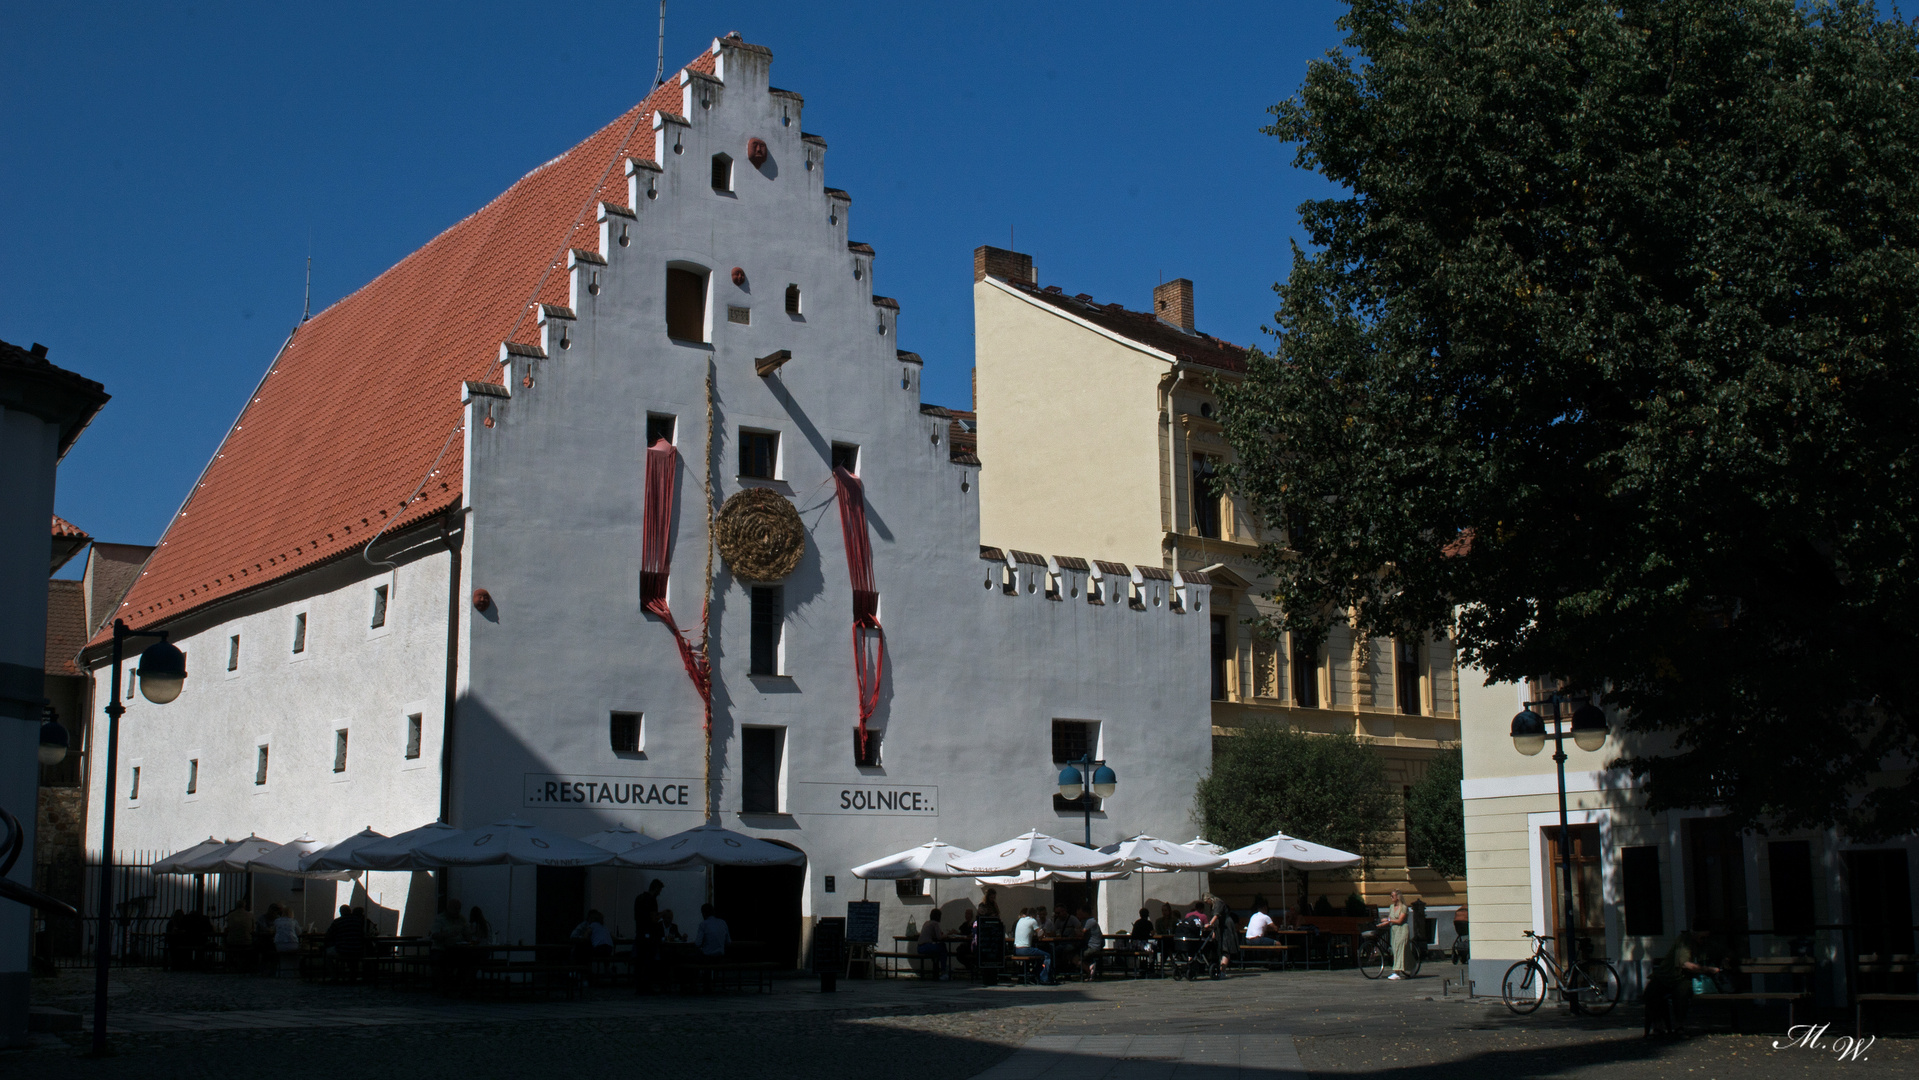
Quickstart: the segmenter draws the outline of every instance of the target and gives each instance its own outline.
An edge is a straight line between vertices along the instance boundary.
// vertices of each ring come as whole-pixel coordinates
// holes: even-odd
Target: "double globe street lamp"
[[[1572,712],[1568,729],[1562,730],[1561,707],[1571,702],[1568,695],[1557,693],[1545,700],[1528,702],[1511,723],[1511,736],[1516,750],[1524,756],[1537,756],[1548,738],[1554,740],[1558,783],[1559,813],[1558,859],[1561,875],[1563,940],[1560,944],[1560,964],[1568,969],[1576,961],[1574,936],[1575,914],[1572,884],[1570,832],[1568,817],[1564,740],[1569,736],[1581,751],[1594,752],[1602,748],[1610,732],[1604,711],[1589,701]],[[1547,719],[1534,709],[1550,705],[1550,732]],[[1571,1008],[1577,1012],[1582,1008],[1577,996],[1570,996]]]
[[[1118,784],[1116,773],[1102,760],[1091,759],[1089,750],[1079,760],[1067,763],[1058,776],[1058,791],[1062,800],[1081,800],[1085,829],[1085,847],[1092,849],[1090,814],[1093,798],[1106,799],[1116,792]],[[1089,869],[1086,873],[1086,882],[1091,885],[1092,873]]]
[[[156,705],[168,704],[179,696],[187,675],[184,652],[167,642],[167,631],[133,631],[116,618],[113,628],[109,701],[104,710],[109,718],[103,794],[101,859],[97,914],[99,921],[96,955],[96,979],[92,1044],[95,1055],[106,1054],[108,980],[112,951],[110,914],[113,902],[112,859],[115,825],[118,723],[125,710],[122,698],[121,668],[129,639],[158,639],[140,655],[137,672],[141,695]]]

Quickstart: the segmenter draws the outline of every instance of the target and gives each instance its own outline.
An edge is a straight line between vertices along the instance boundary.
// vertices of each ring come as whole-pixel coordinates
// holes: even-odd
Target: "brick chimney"
[[[974,258],[975,282],[990,276],[1036,284],[1036,276],[1031,255],[988,246],[982,246],[975,249]]]
[[[1155,314],[1159,319],[1188,331],[1195,331],[1194,286],[1190,279],[1179,278],[1157,286],[1154,291],[1154,302]]]

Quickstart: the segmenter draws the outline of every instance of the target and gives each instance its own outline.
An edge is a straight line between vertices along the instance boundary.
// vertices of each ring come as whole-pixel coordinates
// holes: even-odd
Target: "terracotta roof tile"
[[[1111,574],[1130,578],[1132,569],[1129,565],[1095,559],[1094,564],[1105,574]]]
[[[1090,568],[1086,559],[1073,556],[1055,556],[1056,563],[1063,569],[1085,572]]]
[[[1140,565],[1137,569],[1143,579],[1171,581],[1171,573],[1163,568]]]
[[[675,79],[559,157],[528,173],[497,198],[298,328],[226,437],[130,594],[122,615],[135,625],[151,625],[354,551],[383,528],[414,524],[459,503],[463,470],[461,440],[455,439],[415,503],[403,504],[461,420],[460,387],[463,380],[496,381],[500,345],[517,323],[520,343],[536,339],[536,319],[519,317],[528,299],[561,305],[569,301],[567,275],[550,273],[539,296],[531,295],[553,256],[582,241],[597,245],[594,202],[625,203],[625,178],[608,162],[652,156],[651,115],[681,103]],[[716,56],[708,50],[687,66],[700,73],[714,71]]]
[[[1235,372],[1245,371],[1247,349],[1203,333],[1190,333],[1164,322],[1152,313],[1131,311],[1117,304],[1096,304],[1085,294],[1069,298],[1056,286],[1041,288],[1029,282],[996,277],[994,279],[1017,289],[1024,295],[1078,317],[1128,339],[1173,355],[1184,361]]]
[[[1020,563],[1043,566],[1046,564],[1046,559],[1043,555],[1014,549],[1009,549],[1014,561]]]
[[[982,545],[980,548],[980,558],[987,561],[1004,562],[1005,557],[1003,551],[999,548]]]
[[[51,521],[51,536],[58,537],[80,539],[90,539],[90,535],[57,515],[53,515]]]
[[[77,656],[88,638],[84,586],[81,580],[49,580],[48,604],[44,668],[48,675],[79,676],[85,674],[77,663]]]

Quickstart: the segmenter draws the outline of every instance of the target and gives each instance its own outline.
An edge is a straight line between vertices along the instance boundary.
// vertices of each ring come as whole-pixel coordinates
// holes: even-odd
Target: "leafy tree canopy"
[[[1233,479],[1267,520],[1285,522],[1292,549],[1266,551],[1289,628],[1311,633],[1348,616],[1368,631],[1448,630],[1466,658],[1500,681],[1551,673],[1623,707],[1632,730],[1669,734],[1629,761],[1659,808],[1722,804],[1748,826],[1841,826],[1862,839],[1919,829],[1919,772],[1874,776],[1919,758],[1913,722],[1919,537],[1914,453],[1919,387],[1919,34],[1862,3],[1777,0],[1351,0],[1345,51],[1312,65],[1299,95],[1274,107],[1269,133],[1297,145],[1297,160],[1345,190],[1300,208],[1309,241],[1278,290],[1278,356],[1257,358],[1223,416],[1241,460]]]
[[[1452,748],[1433,760],[1426,773],[1412,789],[1408,798],[1407,815],[1410,846],[1424,865],[1450,878],[1464,877],[1466,873],[1462,792],[1463,766],[1461,751]],[[1413,857],[1409,852],[1409,865]]]
[[[1230,848],[1246,845],[1279,832],[1360,854],[1375,855],[1398,824],[1398,806],[1388,786],[1379,756],[1352,736],[1301,733],[1279,724],[1259,722],[1217,742],[1211,772],[1197,786],[1196,809],[1207,839]]]

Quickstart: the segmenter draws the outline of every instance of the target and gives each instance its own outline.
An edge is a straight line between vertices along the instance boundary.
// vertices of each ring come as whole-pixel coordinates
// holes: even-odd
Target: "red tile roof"
[[[531,295],[552,258],[573,246],[597,247],[595,216],[590,210],[570,229],[588,199],[626,205],[625,178],[610,162],[653,156],[650,116],[681,105],[678,81],[671,78],[648,98],[565,153],[532,171],[491,202],[296,330],[220,447],[117,614],[137,626],[151,625],[358,550],[383,528],[416,524],[459,502],[463,470],[461,441],[455,437],[416,501],[405,503],[461,419],[461,381],[498,382],[498,349],[518,320],[517,342],[537,339],[536,319],[517,319],[527,300],[568,303],[568,275],[551,273],[537,298]],[[686,67],[711,74],[716,57],[709,50]]]
[[[1024,295],[1126,338],[1170,354],[1184,361],[1233,372],[1245,372],[1247,349],[1203,333],[1186,331],[1165,322],[1152,313],[1131,311],[1117,304],[1098,304],[1085,294],[1068,298],[1058,286],[1042,288],[1030,282],[1005,278],[995,275],[994,279],[1018,290]]]
[[[77,656],[87,640],[84,582],[77,580],[54,579],[49,581],[48,606],[44,664],[45,674],[59,676],[80,676],[85,674],[77,664]]]
[[[58,537],[86,540],[92,539],[87,533],[63,519],[57,515],[53,515],[51,521],[51,536]]]

